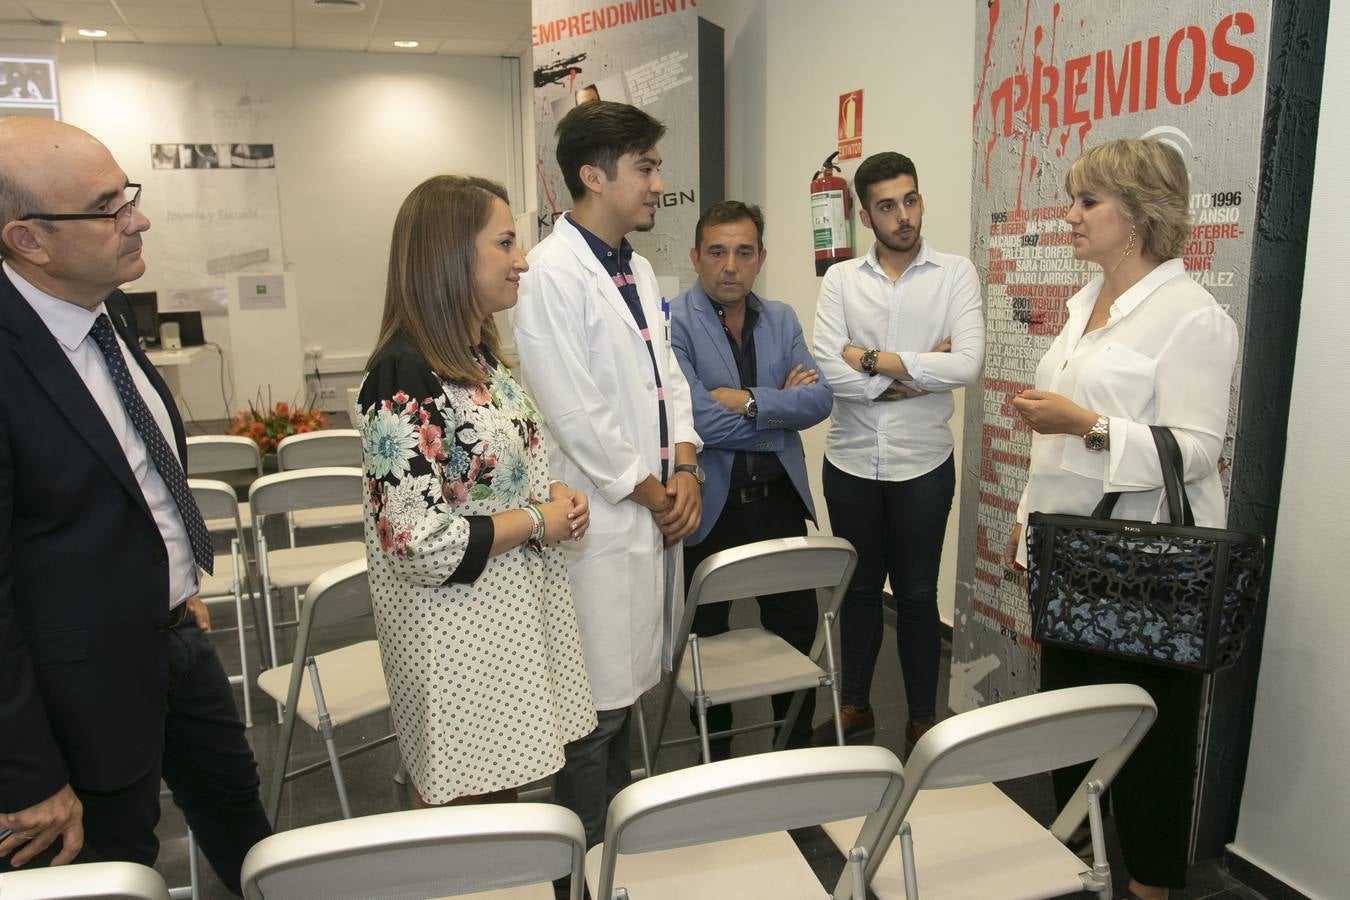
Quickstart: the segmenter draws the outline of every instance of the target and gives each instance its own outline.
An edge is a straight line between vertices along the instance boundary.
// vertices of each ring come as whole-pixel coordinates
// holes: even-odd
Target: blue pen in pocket
[[[664,332],[666,345],[669,346],[671,341],[670,306],[669,301],[662,295],[661,302],[661,308],[664,325]]]

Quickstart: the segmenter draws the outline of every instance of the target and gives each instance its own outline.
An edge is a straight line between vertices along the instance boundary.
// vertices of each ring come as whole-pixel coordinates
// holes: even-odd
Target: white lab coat
[[[566,218],[558,217],[552,233],[531,251],[513,324],[522,374],[552,438],[552,476],[588,494],[592,516],[587,536],[578,544],[564,542],[586,664],[597,709],[623,709],[658,682],[667,626],[683,597],[680,547],[663,550],[662,537],[649,510],[626,498],[645,477],[661,475],[661,445],[656,388],[647,347],[618,289],[579,231]],[[634,253],[630,262],[651,336],[666,403],[671,462],[675,443],[702,445],[694,428],[688,387],[670,347],[667,322],[656,277],[648,261]]]

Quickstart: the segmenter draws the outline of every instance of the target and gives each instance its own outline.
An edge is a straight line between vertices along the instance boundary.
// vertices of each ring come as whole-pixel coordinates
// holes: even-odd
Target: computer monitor
[[[160,344],[159,325],[159,318],[156,292],[127,292],[125,295],[130,303],[136,324],[137,335],[143,348],[158,348]]]
[[[202,319],[200,311],[179,311],[177,312],[163,312],[159,314],[159,320],[162,325],[169,323],[175,323],[179,325],[181,346],[185,348],[201,346],[205,343]]]

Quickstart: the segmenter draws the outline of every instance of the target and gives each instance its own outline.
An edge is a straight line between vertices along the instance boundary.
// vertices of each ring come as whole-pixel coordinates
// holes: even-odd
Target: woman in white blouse
[[[1182,450],[1187,490],[1197,525],[1224,526],[1225,502],[1218,466],[1226,429],[1237,344],[1236,326],[1210,295],[1187,275],[1178,254],[1189,233],[1189,186],[1184,161],[1174,149],[1155,141],[1117,140],[1088,150],[1071,167],[1065,182],[1072,204],[1066,214],[1075,258],[1098,265],[1103,272],[1069,300],[1067,322],[1037,367],[1034,389],[1021,392],[1012,403],[1033,431],[1029,476],[1006,553],[1008,565],[1021,570],[1026,562],[1023,529],[1031,511],[1089,515],[1104,492],[1123,492],[1113,514],[1119,518],[1157,521],[1164,511],[1160,465],[1148,426],[1156,424],[1171,428]],[[1184,888],[1191,812],[1194,756],[1201,699],[1201,678],[1198,674],[1046,645],[1041,654],[1041,689],[1126,681],[1144,686],[1158,705],[1158,719],[1114,783],[1112,804],[1134,898],[1165,900],[1170,888]],[[1055,773],[1056,797],[1063,805],[1084,773],[1076,769]]]

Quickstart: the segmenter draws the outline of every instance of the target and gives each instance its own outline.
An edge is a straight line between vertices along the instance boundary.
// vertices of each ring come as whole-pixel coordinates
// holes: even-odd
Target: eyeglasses
[[[19,217],[18,221],[42,220],[49,221],[67,221],[112,219],[122,227],[132,217],[132,211],[139,207],[142,190],[142,184],[127,183],[124,194],[124,202],[111,213],[70,213],[66,214],[32,213]]]

